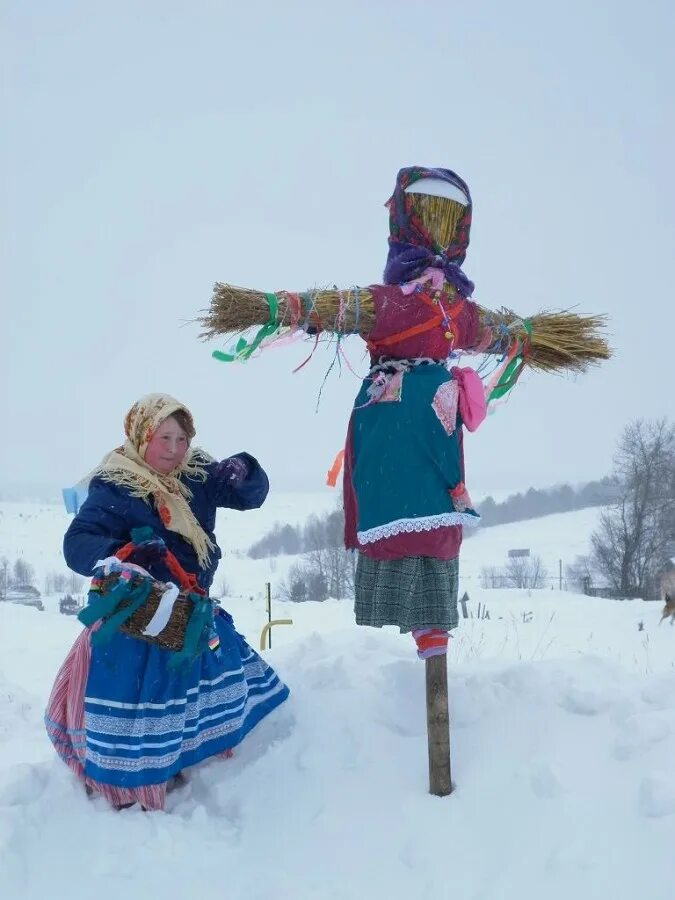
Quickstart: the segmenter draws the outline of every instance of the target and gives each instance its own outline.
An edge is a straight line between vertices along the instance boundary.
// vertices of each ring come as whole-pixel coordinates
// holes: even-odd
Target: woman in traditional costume
[[[64,556],[70,568],[87,577],[116,563],[115,555],[132,546],[128,562],[148,580],[164,583],[174,581],[177,572],[187,578],[206,616],[198,627],[196,650],[181,661],[174,651],[111,628],[113,621],[96,620],[96,592],[82,617],[90,623],[75,642],[57,676],[45,715],[48,734],[61,758],[92,793],[101,794],[117,808],[139,803],[146,810],[163,809],[166,792],[186,768],[215,756],[228,756],[252,728],[287,698],[289,689],[236,631],[230,614],[206,601],[221,554],[214,533],[217,507],[245,510],[261,507],[270,488],[265,472],[253,457],[243,452],[218,463],[190,444],[196,432],[189,409],[168,395],[152,393],[136,402],[125,418],[125,443],[106,456],[91,478],[88,495],[64,537]]]

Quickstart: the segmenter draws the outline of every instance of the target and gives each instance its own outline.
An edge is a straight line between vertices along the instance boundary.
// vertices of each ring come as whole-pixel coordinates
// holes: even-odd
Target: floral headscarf
[[[468,245],[472,215],[472,203],[468,185],[452,170],[416,166],[402,169],[398,173],[393,196],[387,201],[390,217],[389,253],[384,274],[384,284],[399,284],[411,281],[429,267],[441,268],[447,281],[455,287],[465,297],[471,297],[474,286],[461,269]],[[465,210],[447,247],[436,244],[413,212],[414,195],[407,193],[407,189],[421,179],[433,179],[443,181],[456,187],[467,199]]]
[[[145,451],[157,428],[170,416],[180,411],[188,418],[189,428],[188,439],[194,436],[193,418],[187,407],[167,394],[149,394],[139,399],[131,408],[124,419],[125,443],[108,454],[92,474],[102,479],[127,488],[132,495],[150,502],[151,497],[165,527],[185,537],[194,547],[201,568],[206,566],[214,545],[195,517],[188,502],[192,495],[190,489],[181,476],[206,480],[205,465],[210,459],[201,449],[191,447],[179,466],[168,474],[162,474],[151,468],[144,460]]]

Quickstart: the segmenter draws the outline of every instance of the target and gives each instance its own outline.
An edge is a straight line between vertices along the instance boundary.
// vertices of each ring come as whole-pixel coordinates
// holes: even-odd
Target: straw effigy
[[[281,331],[300,330],[314,334],[318,332],[342,335],[358,334],[367,339],[375,324],[375,307],[371,290],[367,287],[315,289],[299,293],[280,291],[269,293],[216,282],[209,309],[198,319],[203,329],[200,336],[206,340],[224,336],[235,336],[255,327],[266,329],[261,340]],[[476,303],[479,315],[481,339],[479,348],[454,346],[453,350],[476,351],[503,355],[515,341],[525,348],[523,363],[532,369],[547,372],[567,371],[583,372],[591,365],[610,357],[611,352],[603,333],[606,327],[606,317],[601,315],[580,315],[570,311],[540,312],[525,318],[511,310],[503,308],[493,311]],[[448,246],[463,213],[462,205],[446,198],[416,194],[413,201],[415,213],[437,248]],[[441,290],[441,300],[452,304],[457,297],[455,288],[446,283]],[[491,331],[492,339],[484,339]]]
[[[494,340],[486,352],[504,354],[511,339],[527,340],[528,350],[523,361],[532,369],[547,372],[566,370],[584,372],[591,364],[610,358],[611,352],[602,331],[606,326],[606,317],[599,315],[580,315],[567,311],[538,313],[526,319],[507,309],[492,311],[478,305],[481,325],[494,331]],[[345,335],[357,333],[366,338],[374,325],[374,307],[372,294],[368,288],[352,288],[342,291],[335,289],[322,290],[317,289],[293,296],[284,291],[276,292],[277,306],[273,324],[277,329],[296,328]],[[271,324],[269,294],[218,282],[214,287],[210,308],[199,321],[203,328],[201,337],[206,340],[224,336],[232,337],[252,328]],[[297,302],[288,297],[298,298],[303,310],[297,315]],[[499,336],[505,334],[503,325],[509,333],[503,342]],[[527,334],[525,322],[529,322],[531,334]],[[472,347],[454,348],[471,351]]]

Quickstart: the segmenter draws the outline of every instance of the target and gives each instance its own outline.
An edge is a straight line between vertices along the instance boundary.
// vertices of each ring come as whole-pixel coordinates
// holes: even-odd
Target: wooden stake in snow
[[[429,769],[429,793],[438,796],[448,796],[453,790],[451,778],[448,698],[447,673],[447,658],[444,654],[425,659],[426,679],[426,693]]]

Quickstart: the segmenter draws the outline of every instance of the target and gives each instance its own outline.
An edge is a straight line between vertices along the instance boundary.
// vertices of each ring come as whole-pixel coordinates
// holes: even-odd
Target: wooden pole
[[[447,670],[447,658],[444,654],[425,659],[427,720],[429,765],[429,793],[438,796],[448,796],[453,790],[451,778]]]

